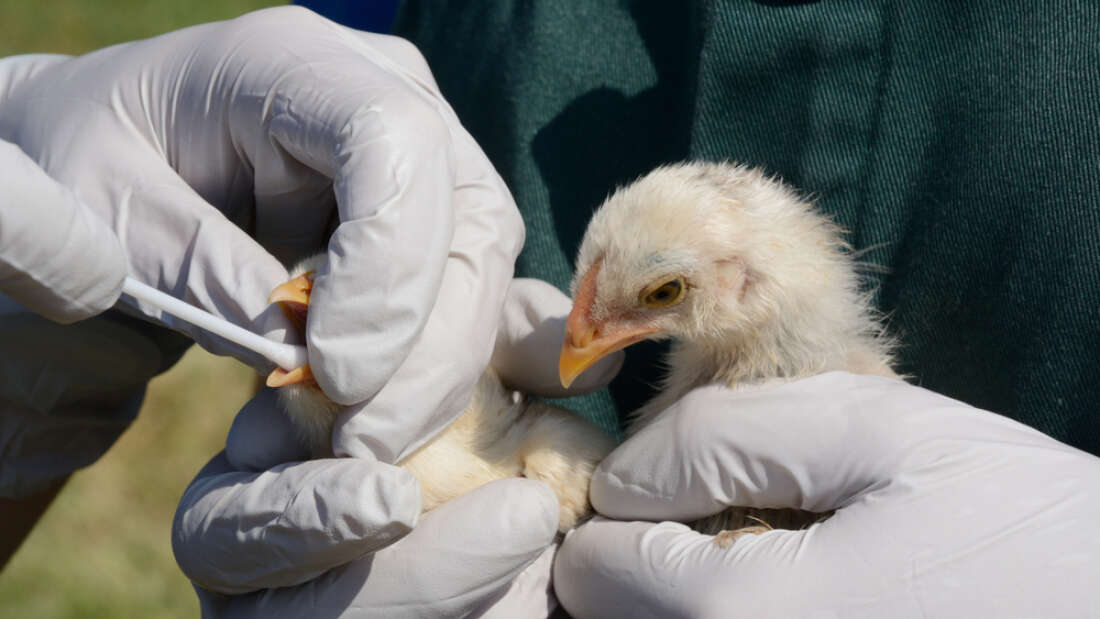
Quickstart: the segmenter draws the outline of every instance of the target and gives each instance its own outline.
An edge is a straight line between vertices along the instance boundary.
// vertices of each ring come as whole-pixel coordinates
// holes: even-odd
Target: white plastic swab
[[[265,338],[129,277],[125,277],[122,289],[124,293],[144,302],[261,355],[285,370],[292,370],[308,363],[308,355],[305,347],[276,342]]]

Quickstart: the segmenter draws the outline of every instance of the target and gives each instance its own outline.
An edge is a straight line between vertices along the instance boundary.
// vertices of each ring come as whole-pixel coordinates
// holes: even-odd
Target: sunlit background
[[[194,347],[173,370],[153,380],[139,418],[102,461],[74,476],[25,543],[0,575],[0,618],[139,618],[196,617],[199,609],[192,588],[175,565],[170,548],[170,523],[179,497],[192,475],[221,448],[232,416],[255,388],[255,372],[230,359],[214,357]],[[34,52],[78,54],[119,42],[148,37],[190,25],[234,17],[247,11],[284,3],[259,0],[192,0],[186,1],[88,0],[0,0],[0,56]]]

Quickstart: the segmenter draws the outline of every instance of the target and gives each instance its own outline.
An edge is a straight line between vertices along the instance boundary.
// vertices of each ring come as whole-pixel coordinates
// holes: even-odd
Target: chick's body
[[[695,387],[717,383],[740,389],[755,388],[833,370],[897,377],[891,368],[891,344],[860,285],[859,275],[838,227],[785,185],[755,169],[724,163],[691,163],[660,168],[612,195],[593,216],[580,248],[573,285],[574,301],[562,354],[562,378],[565,383],[601,356],[642,339],[673,339],[660,394],[633,414],[627,432],[635,434]],[[777,527],[792,528],[814,521],[819,515],[793,510],[732,510],[699,523],[705,533],[754,526],[758,517]]]
[[[559,501],[559,529],[565,532],[591,513],[588,498],[589,481],[596,466],[614,446],[613,441],[596,427],[564,409],[529,399],[505,386],[491,367],[479,379],[467,408],[438,435],[396,463],[417,476],[422,492],[422,509],[426,511],[493,480],[521,476],[545,482],[553,489]],[[331,436],[334,424],[342,408],[327,398],[314,381],[307,380],[280,386],[279,400],[315,457],[331,456]],[[325,269],[326,257],[320,254],[304,261],[291,272],[297,278]]]

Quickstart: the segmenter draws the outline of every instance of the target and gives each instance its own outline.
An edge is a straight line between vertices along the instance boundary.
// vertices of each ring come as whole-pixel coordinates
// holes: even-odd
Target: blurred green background
[[[245,0],[193,0],[189,1],[147,0],[99,0],[92,2],[85,0],[0,0],[0,55],[5,56],[21,53],[44,52],[79,54],[120,42],[150,37],[191,25],[230,18],[264,7],[289,4],[283,1]]]
[[[190,585],[175,566],[170,547],[171,520],[180,494],[197,470],[222,447],[232,415],[256,388],[255,372],[230,359],[214,357],[194,347],[174,369],[153,380],[139,418],[101,462],[74,475],[38,526],[0,575],[0,618],[157,618],[198,616],[198,605]],[[266,6],[286,4],[260,0],[194,0],[188,1],[88,0],[0,0],[0,56],[32,52],[77,54],[127,40],[145,38],[190,25],[229,18]]]

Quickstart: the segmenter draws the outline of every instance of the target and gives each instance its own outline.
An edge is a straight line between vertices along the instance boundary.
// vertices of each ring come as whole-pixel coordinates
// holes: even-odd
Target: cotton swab
[[[122,292],[203,329],[259,354],[285,370],[289,371],[307,364],[308,355],[305,347],[276,342],[256,334],[140,282],[128,276],[123,283]]]

